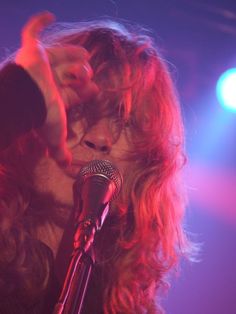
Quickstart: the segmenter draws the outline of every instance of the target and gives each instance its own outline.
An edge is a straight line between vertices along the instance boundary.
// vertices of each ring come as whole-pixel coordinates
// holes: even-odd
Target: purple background
[[[9,0],[0,4],[0,28],[1,32],[0,51],[1,59],[19,46],[20,31],[23,24],[32,13],[44,10],[48,10],[56,14],[58,21],[73,21],[84,20],[104,16],[116,17],[133,21],[151,29],[163,55],[169,61],[172,74],[179,91],[185,121],[187,140],[186,144],[189,157],[189,164],[186,172],[187,184],[190,194],[190,202],[186,218],[186,227],[194,239],[202,244],[201,262],[197,263],[182,262],[182,269],[180,275],[172,281],[170,293],[162,300],[168,314],[236,314],[236,176],[236,115],[224,111],[219,105],[215,96],[215,86],[218,76],[229,67],[236,67],[236,1],[209,1],[129,0],[76,0],[44,0],[39,2],[27,0],[15,1]]]

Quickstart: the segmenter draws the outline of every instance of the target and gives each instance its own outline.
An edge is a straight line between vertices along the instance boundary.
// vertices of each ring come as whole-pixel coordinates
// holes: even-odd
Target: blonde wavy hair
[[[139,28],[129,25],[125,27],[118,23],[103,20],[76,24],[65,24],[50,31],[44,39],[45,46],[62,45],[82,45],[90,52],[90,63],[94,72],[94,79],[100,90],[99,103],[103,115],[119,117],[123,127],[128,129],[135,150],[127,156],[131,163],[130,171],[125,174],[123,189],[119,199],[113,204],[114,208],[96,239],[95,245],[98,265],[101,269],[102,277],[103,310],[105,314],[126,313],[161,313],[160,298],[161,292],[167,288],[167,275],[171,269],[177,266],[180,256],[189,254],[191,246],[183,229],[182,222],[185,206],[185,195],[182,189],[180,172],[185,162],[184,143],[184,134],[180,109],[173,83],[164,60],[160,57],[153,41],[147,33]],[[48,278],[48,265],[45,248],[37,240],[30,237],[30,232],[22,221],[23,215],[19,208],[23,205],[16,202],[14,211],[6,205],[2,217],[8,217],[8,223],[1,223],[1,237],[5,237],[4,232],[8,232],[8,243],[10,238],[9,233],[13,224],[21,236],[13,240],[14,244],[1,242],[1,246],[5,245],[5,260],[9,260],[8,254],[12,253],[12,267],[19,276],[19,281],[25,278],[24,291],[33,291],[32,284],[43,292]],[[18,187],[16,195],[25,200],[31,192],[31,179],[23,180],[24,174],[17,171],[18,177],[10,182]],[[31,257],[40,256],[36,263],[39,270],[37,276],[33,274],[33,269],[29,266],[32,260],[27,261],[28,268],[15,256],[21,246],[21,256],[27,249],[23,246],[27,244],[31,251]],[[9,158],[2,158],[4,166],[0,175],[3,194],[11,194],[12,188],[5,185],[6,169],[19,168],[19,164],[9,163]],[[81,114],[89,120],[93,106],[81,106]],[[17,150],[24,164],[24,158],[29,151],[25,152],[21,145],[14,145],[13,151]],[[31,135],[27,135],[27,141],[31,143],[31,149],[34,142]],[[13,253],[9,251],[9,246],[14,248]],[[0,270],[2,275],[3,256]],[[34,168],[34,161],[30,167]],[[10,177],[16,177],[16,173]]]

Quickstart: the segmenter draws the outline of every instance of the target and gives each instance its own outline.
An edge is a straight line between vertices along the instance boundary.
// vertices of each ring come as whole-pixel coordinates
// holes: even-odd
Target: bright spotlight
[[[231,68],[223,73],[218,80],[216,88],[217,97],[221,105],[225,108],[229,110],[236,111],[236,68]]]

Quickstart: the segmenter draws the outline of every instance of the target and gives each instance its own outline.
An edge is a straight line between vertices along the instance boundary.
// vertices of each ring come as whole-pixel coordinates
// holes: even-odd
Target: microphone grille
[[[84,181],[87,177],[89,177],[95,175],[99,175],[104,176],[115,184],[115,190],[112,199],[115,199],[119,193],[121,189],[123,179],[119,171],[116,166],[113,165],[110,161],[106,160],[93,160],[80,169],[79,177],[82,177]]]

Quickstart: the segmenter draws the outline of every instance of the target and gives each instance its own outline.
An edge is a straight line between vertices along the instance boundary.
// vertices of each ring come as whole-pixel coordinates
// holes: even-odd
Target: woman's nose
[[[108,154],[111,150],[114,141],[110,121],[108,118],[104,118],[99,121],[86,132],[82,139],[81,144],[85,147],[91,149],[95,152],[105,153]]]

